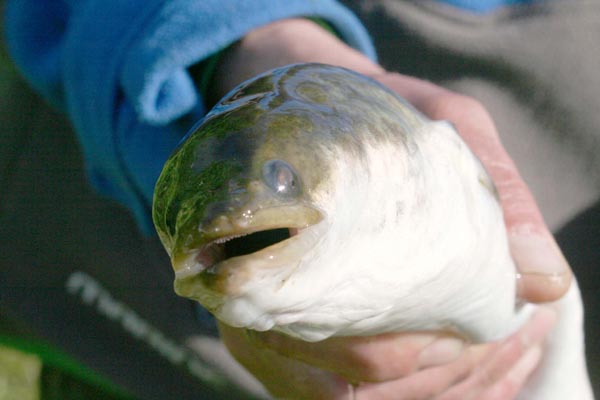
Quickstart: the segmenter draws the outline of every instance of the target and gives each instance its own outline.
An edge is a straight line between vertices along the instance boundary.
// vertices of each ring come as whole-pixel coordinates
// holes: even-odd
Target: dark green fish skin
[[[286,160],[299,174],[301,189],[294,199],[262,198],[261,208],[294,202],[310,204],[313,193],[324,186],[332,149],[341,147],[360,162],[365,143],[391,141],[410,141],[410,133],[427,121],[405,101],[371,79],[341,68],[317,64],[298,64],[274,70],[241,84],[216,105],[200,125],[193,129],[166,163],[154,190],[153,219],[161,240],[172,258],[213,240],[215,236],[199,227],[208,224],[220,214],[234,212],[253,199],[248,187],[250,182],[260,182],[262,167],[266,161],[276,159]]]

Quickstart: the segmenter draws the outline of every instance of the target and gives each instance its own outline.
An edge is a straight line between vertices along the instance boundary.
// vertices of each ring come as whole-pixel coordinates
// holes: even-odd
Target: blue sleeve
[[[239,39],[252,29],[276,20],[291,17],[316,17],[327,21],[346,43],[374,59],[375,52],[367,33],[354,15],[334,0],[136,0],[120,1],[98,0],[10,0],[6,9],[6,35],[11,56],[31,85],[53,104],[67,112],[82,144],[89,180],[98,191],[119,201],[131,209],[143,231],[152,232],[150,210],[154,185],[164,162],[190,125],[182,121],[201,118],[206,112],[203,101],[186,69]]]

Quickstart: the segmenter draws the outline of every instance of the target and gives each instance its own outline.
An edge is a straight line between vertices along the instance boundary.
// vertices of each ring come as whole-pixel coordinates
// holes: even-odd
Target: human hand
[[[505,400],[513,398],[519,391],[540,360],[543,340],[555,321],[555,314],[549,309],[542,308],[516,333],[504,340],[493,343],[467,346],[461,339],[449,334],[424,332],[388,334],[371,337],[332,338],[316,343],[303,342],[275,332],[256,332],[220,324],[219,328],[222,340],[234,357],[261,382],[274,397],[289,399],[418,399],[459,400],[471,399],[490,400]]]
[[[446,333],[421,332],[390,334],[366,338],[334,338],[318,343],[306,343],[275,333],[253,333],[221,325],[222,339],[233,355],[275,395],[287,398],[348,398],[348,382],[361,383],[356,390],[356,398],[429,398],[434,394],[443,399],[506,399],[514,397],[540,359],[542,342],[554,319],[553,313],[543,309],[517,333],[503,341],[481,345],[468,345]],[[444,119],[452,122],[489,171],[498,187],[504,208],[512,252],[520,272],[519,296],[531,302],[557,300],[568,288],[571,277],[569,268],[544,224],[536,205],[512,162],[502,147],[491,119],[483,107],[473,99],[453,93],[427,82],[393,73],[388,73],[311,22],[304,20],[287,20],[257,29],[224,54],[212,89],[216,99],[238,83],[268,69],[296,62],[322,62],[346,67],[370,76],[399,93],[432,119]],[[443,338],[447,344],[445,348],[425,348]]]

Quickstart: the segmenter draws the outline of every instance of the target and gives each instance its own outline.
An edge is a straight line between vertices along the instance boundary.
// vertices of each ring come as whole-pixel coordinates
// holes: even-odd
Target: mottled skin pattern
[[[241,213],[249,203],[260,197],[260,207],[264,208],[302,204],[310,206],[313,194],[322,188],[331,160],[332,148],[342,148],[360,162],[365,143],[404,141],[403,145],[410,147],[410,132],[424,123],[421,115],[402,99],[372,80],[347,70],[321,65],[292,65],[267,73],[244,83],[219,102],[202,123],[191,132],[167,162],[156,186],[153,211],[154,223],[162,241],[173,260],[185,257],[189,252],[224,235],[208,228],[219,215]],[[262,186],[261,169],[265,162],[272,159],[284,159],[297,171],[301,172],[299,178],[301,189],[294,198],[283,198],[260,187],[260,196],[250,186]],[[217,290],[218,282],[214,275],[204,274],[205,284]],[[314,217],[308,217],[311,223],[317,222]],[[361,129],[368,125],[371,129]]]

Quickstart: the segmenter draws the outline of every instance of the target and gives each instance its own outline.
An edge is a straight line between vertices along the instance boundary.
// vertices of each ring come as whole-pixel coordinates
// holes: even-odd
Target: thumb
[[[512,161],[500,145],[495,149],[496,155],[493,161],[484,162],[496,185],[501,200],[511,253],[518,270],[518,294],[521,298],[533,302],[545,302],[557,300],[568,290],[572,277],[570,268],[555,240],[547,227],[532,195]]]

